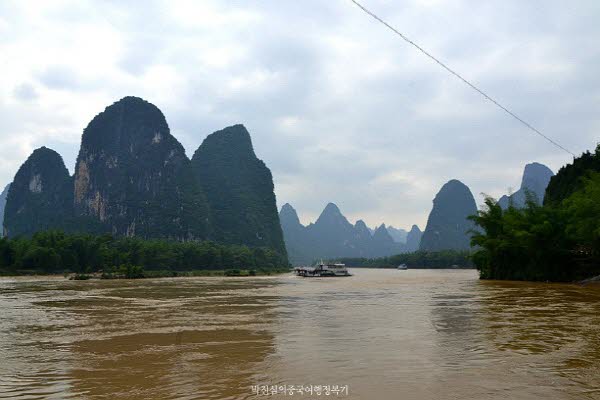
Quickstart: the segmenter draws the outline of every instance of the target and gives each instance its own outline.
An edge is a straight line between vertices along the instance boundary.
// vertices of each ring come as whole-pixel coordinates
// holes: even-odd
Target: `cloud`
[[[80,90],[82,83],[76,72],[65,66],[50,66],[38,75],[39,82],[50,89],[65,90]]]
[[[194,1],[102,2],[65,0],[60,2],[8,2],[0,5],[0,52],[4,55],[0,80],[0,185],[11,180],[20,164],[36,146],[46,145],[58,149],[72,171],[82,132],[89,121],[111,103],[126,95],[141,96],[157,105],[166,116],[172,131],[191,155],[207,134],[229,125],[243,122],[252,134],[255,150],[273,171],[279,205],[288,202],[296,206],[304,223],[315,219],[327,202],[335,201],[351,220],[362,218],[372,227],[382,222],[405,228],[417,222],[423,229],[434,195],[445,182],[455,177],[466,183],[479,201],[480,191],[496,196],[518,186],[525,163],[538,160],[556,170],[571,158],[536,136],[348,2],[301,1]],[[599,56],[597,49],[600,29],[594,18],[597,2],[580,1],[565,8],[563,2],[537,0],[526,3],[515,0],[497,3],[368,0],[366,5],[517,113],[576,153],[595,146],[600,120],[595,106],[600,98]]]
[[[31,84],[27,83],[22,83],[14,88],[13,93],[15,99],[26,102],[34,100],[39,96],[36,90]]]

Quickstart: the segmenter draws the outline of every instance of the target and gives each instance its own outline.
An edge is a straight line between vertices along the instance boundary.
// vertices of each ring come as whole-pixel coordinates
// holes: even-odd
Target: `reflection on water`
[[[432,314],[438,336],[437,340],[443,360],[454,364],[455,371],[448,367],[440,384],[446,386],[446,393],[455,393],[455,397],[461,397],[465,384],[461,382],[459,390],[453,384],[469,379],[470,393],[479,393],[475,398],[501,398],[509,393],[511,398],[556,398],[563,399],[600,398],[600,360],[600,344],[597,327],[600,323],[600,288],[565,285],[516,282],[484,282],[464,283],[457,293],[454,288],[432,296],[433,309]]]
[[[208,399],[236,398],[248,396],[252,374],[259,364],[273,349],[273,333],[268,329],[274,318],[272,304],[276,301],[267,291],[278,283],[273,279],[234,280],[214,279],[174,279],[147,281],[100,281],[79,283],[58,281],[26,282],[1,282],[1,308],[8,311],[0,323],[0,351],[7,356],[0,366],[0,397],[55,398],[73,397],[108,398],[191,398]]]
[[[253,398],[251,384],[349,385],[351,399],[539,399],[600,399],[600,287],[478,281],[475,271],[389,270],[354,270],[355,277],[334,279],[309,279],[290,276],[245,278],[190,278],[132,281],[67,281],[60,279],[0,279],[0,398],[244,399]],[[311,398],[297,395],[291,398]]]

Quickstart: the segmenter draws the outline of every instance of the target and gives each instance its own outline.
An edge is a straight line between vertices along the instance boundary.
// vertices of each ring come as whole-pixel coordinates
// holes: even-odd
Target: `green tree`
[[[575,192],[563,202],[563,207],[568,219],[566,230],[567,234],[576,245],[575,250],[577,258],[590,267],[596,265],[600,265],[600,173],[592,173],[582,180],[582,189]]]
[[[54,249],[42,247],[32,246],[25,255],[23,259],[23,266],[30,269],[40,269],[47,273],[55,271],[60,264],[60,257]]]

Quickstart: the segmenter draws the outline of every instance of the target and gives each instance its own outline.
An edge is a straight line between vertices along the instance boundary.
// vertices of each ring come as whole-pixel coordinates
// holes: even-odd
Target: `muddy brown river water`
[[[130,281],[68,281],[61,278],[0,278],[0,399],[304,399],[327,398],[366,399],[600,399],[600,287],[551,284],[479,281],[474,270],[393,270],[355,269],[349,278],[315,279],[288,276],[245,278],[182,278]],[[287,393],[257,394],[264,385],[283,387],[347,386],[348,394]]]

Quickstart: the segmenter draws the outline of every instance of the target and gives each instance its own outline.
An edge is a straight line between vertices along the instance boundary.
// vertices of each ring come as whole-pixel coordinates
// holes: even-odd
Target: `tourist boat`
[[[325,263],[321,262],[313,267],[296,267],[294,270],[297,275],[303,277],[339,277],[352,276],[348,271],[344,263]]]
[[[397,269],[400,270],[407,270],[408,268],[406,264],[402,264],[398,266]]]

